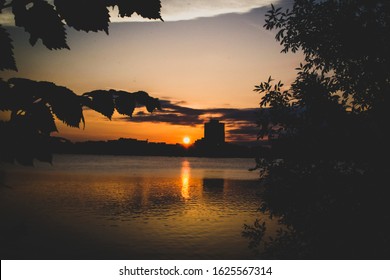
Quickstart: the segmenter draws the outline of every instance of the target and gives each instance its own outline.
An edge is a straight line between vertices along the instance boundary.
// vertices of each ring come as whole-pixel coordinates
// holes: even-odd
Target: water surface
[[[221,159],[166,157],[56,155],[53,166],[37,162],[36,167],[22,167],[14,165],[2,165],[4,186],[0,188],[1,252],[2,259],[12,258],[23,259],[202,259],[251,259],[254,253],[248,248],[248,241],[241,236],[244,223],[250,224],[261,215],[257,210],[260,202],[258,195],[259,191],[258,174],[247,170],[255,164],[252,159]]]

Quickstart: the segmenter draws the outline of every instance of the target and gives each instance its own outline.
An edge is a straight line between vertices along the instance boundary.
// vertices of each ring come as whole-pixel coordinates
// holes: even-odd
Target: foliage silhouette
[[[266,225],[260,221],[245,226],[243,235],[251,240],[250,246],[261,251],[264,258],[301,259],[313,258],[320,259],[347,259],[390,258],[390,213],[387,200],[390,191],[384,184],[387,172],[388,138],[386,130],[388,115],[386,109],[389,91],[390,72],[389,67],[389,48],[390,4],[386,1],[302,1],[296,0],[291,11],[273,7],[267,14],[265,29],[277,29],[276,38],[284,47],[282,52],[302,50],[306,62],[300,65],[296,78],[290,88],[285,88],[281,82],[274,84],[271,79],[256,86],[254,90],[262,94],[260,105],[259,138],[268,137],[271,147],[267,157],[257,158],[255,169],[260,169],[264,188],[260,210],[264,213],[277,218],[281,225],[279,232],[271,239],[265,239]]]
[[[41,39],[43,44],[49,49],[61,49],[65,48],[69,49],[66,38],[66,33],[65,24],[79,31],[105,31],[108,35],[110,18],[108,8],[117,6],[121,17],[130,17],[135,13],[145,18],[162,20],[160,12],[161,6],[160,0],[133,1],[127,0],[85,0],[81,1],[77,0],[55,0],[52,4],[42,0],[12,0],[7,3],[4,1],[0,1],[0,13],[6,9],[11,9],[14,16],[16,26],[24,28],[30,35],[30,44],[35,45],[38,39]],[[12,42],[6,30],[0,24],[0,44],[2,51],[0,58],[0,70],[17,70],[16,64],[14,58]]]
[[[303,50],[305,58],[305,64],[301,67],[306,71],[312,70],[324,73],[333,73],[329,81],[342,91],[343,99],[351,98],[351,108],[359,111],[381,107],[381,102],[387,96],[383,94],[389,90],[389,73],[388,68],[390,55],[388,51],[389,39],[389,32],[390,5],[388,1],[374,0],[376,1],[353,0],[355,1],[322,1],[318,3],[311,1],[296,1],[292,10],[283,11],[274,7],[268,12],[265,27],[271,30],[277,28],[276,38],[284,47],[282,52]]]
[[[71,127],[79,127],[81,123],[85,124],[83,113],[83,107],[85,106],[98,112],[111,119],[115,109],[121,114],[131,116],[136,106],[143,105],[150,112],[161,108],[159,100],[151,97],[145,92],[141,91],[132,93],[112,90],[105,91],[101,90],[85,93],[80,97],[69,89],[49,82],[41,82],[18,78],[13,78],[6,81],[0,80],[0,111],[10,111],[10,121],[0,121],[1,138],[0,143],[0,161],[17,162],[24,165],[32,165],[35,159],[51,163],[52,159],[50,148],[52,141],[65,141],[65,139],[50,137],[51,133],[57,131],[55,117]],[[30,44],[35,45],[39,38],[49,50],[68,48],[65,24],[77,30],[88,31],[104,31],[108,34],[110,21],[108,7],[118,6],[119,16],[130,17],[134,12],[145,18],[162,20],[160,13],[161,5],[159,0],[138,1],[112,0],[101,0],[97,1],[87,0],[82,1],[70,0],[55,0],[52,4],[42,0],[14,0],[10,1],[0,1],[0,13],[9,8],[14,15],[15,25],[24,28],[30,35]],[[17,70],[14,57],[12,40],[6,30],[0,25],[0,70]]]
[[[0,57],[0,70],[10,69],[11,70],[17,70],[15,60],[13,54],[13,48],[12,41],[9,35],[6,31],[5,28],[4,30],[0,24],[0,47],[2,51],[1,50]]]
[[[62,139],[54,138],[49,135],[53,132],[58,131],[55,122],[55,117],[67,125],[73,127],[79,127],[82,122],[84,125],[83,106],[88,107],[111,119],[115,109],[120,113],[131,117],[135,106],[144,105],[150,113],[157,109],[161,109],[159,100],[150,96],[145,92],[141,91],[132,93],[114,90],[89,92],[79,96],[66,87],[59,86],[49,82],[40,82],[19,78],[12,78],[7,81],[0,80],[1,93],[0,98],[0,110],[11,112],[9,121],[0,122],[2,134],[0,159],[12,162],[16,160],[19,164],[31,165],[34,159],[51,163],[50,141],[65,141]]]

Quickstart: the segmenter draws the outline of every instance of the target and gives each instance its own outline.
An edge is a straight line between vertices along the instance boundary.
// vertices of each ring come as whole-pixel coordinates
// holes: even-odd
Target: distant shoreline
[[[259,146],[251,147],[226,142],[218,144],[200,143],[196,143],[190,146],[186,147],[180,144],[173,144],[159,143],[121,138],[117,140],[101,141],[87,141],[83,142],[57,141],[52,143],[51,149],[53,153],[60,154],[70,154],[103,155],[120,155],[143,156],[157,156],[180,157],[220,158],[255,158],[260,145]]]
[[[52,155],[72,155],[76,156],[83,155],[89,156],[87,155],[96,156],[121,156],[128,157],[126,156],[135,157],[165,157],[180,158],[184,158],[188,157],[193,158],[208,158],[212,159],[216,158],[227,159],[248,158],[255,158],[255,156],[209,156],[189,155],[166,155],[150,154],[146,155],[136,154],[109,154],[95,153],[97,154],[91,153],[64,153],[56,152]]]

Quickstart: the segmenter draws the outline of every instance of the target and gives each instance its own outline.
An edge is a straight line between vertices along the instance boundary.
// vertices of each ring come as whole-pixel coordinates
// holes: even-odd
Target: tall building
[[[210,119],[209,122],[205,123],[204,126],[204,141],[209,144],[221,144],[225,143],[225,138],[224,123],[220,123],[218,120],[214,119]]]

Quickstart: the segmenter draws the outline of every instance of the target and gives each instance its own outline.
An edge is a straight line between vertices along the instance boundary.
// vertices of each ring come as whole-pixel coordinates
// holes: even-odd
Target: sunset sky
[[[114,89],[132,92],[142,90],[161,100],[164,111],[156,111],[152,115],[141,109],[131,118],[116,114],[111,122],[99,114],[90,110],[83,111],[86,121],[85,129],[70,128],[59,123],[59,135],[75,141],[116,139],[121,137],[132,138],[154,142],[181,143],[184,136],[189,136],[192,141],[203,137],[203,122],[212,117],[217,117],[226,124],[227,141],[248,141],[256,139],[255,112],[261,97],[253,91],[254,86],[270,76],[287,84],[291,83],[295,75],[295,69],[303,57],[299,54],[280,54],[281,46],[274,40],[275,32],[266,31],[263,27],[265,13],[270,7],[270,2],[280,6],[282,1],[253,0],[241,1],[216,1],[162,0],[162,16],[165,21],[147,21],[136,17],[126,21],[112,17],[108,36],[104,33],[83,32],[67,29],[69,50],[60,50],[50,51],[43,46],[40,41],[33,47],[28,43],[29,36],[23,29],[12,27],[12,18],[6,13],[0,15],[0,22],[7,27],[14,42],[16,62],[20,72],[4,71],[0,74],[2,78],[21,77],[42,81],[49,81],[67,87],[78,94],[98,89]]]

